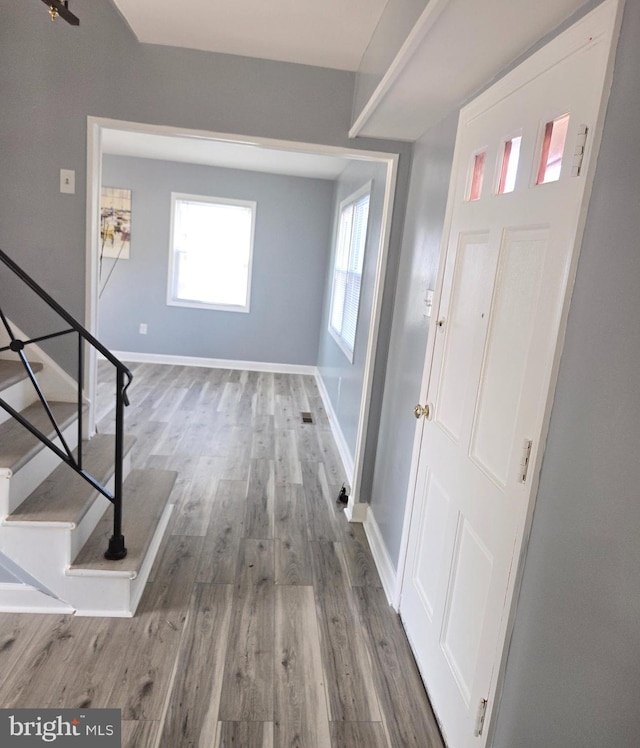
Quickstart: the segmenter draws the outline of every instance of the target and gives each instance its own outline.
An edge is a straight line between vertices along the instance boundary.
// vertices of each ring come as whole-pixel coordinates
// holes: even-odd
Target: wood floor
[[[144,364],[132,366],[135,377],[126,418],[127,433],[137,436],[132,467],[157,467],[179,471],[174,493],[175,510],[137,614],[133,619],[76,618],[68,616],[0,614],[0,707],[114,707],[122,709],[123,746],[175,748],[195,747],[282,748],[442,748],[443,744],[399,619],[386,602],[361,524],[348,524],[335,501],[344,476],[313,377]],[[100,405],[106,413],[112,385],[101,363]],[[100,420],[99,431],[112,431],[112,414]],[[315,423],[301,424],[300,411],[311,411]]]

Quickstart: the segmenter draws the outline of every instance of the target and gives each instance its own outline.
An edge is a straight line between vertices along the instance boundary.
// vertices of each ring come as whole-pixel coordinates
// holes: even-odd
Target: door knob
[[[429,404],[422,405],[418,404],[414,408],[413,412],[417,420],[424,416],[427,419],[429,419],[430,413],[430,408]]]

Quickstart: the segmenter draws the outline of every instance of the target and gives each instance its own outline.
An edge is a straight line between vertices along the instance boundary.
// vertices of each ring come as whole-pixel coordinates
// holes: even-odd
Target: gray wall
[[[347,72],[139,43],[109,0],[84,0],[76,10],[82,21],[78,29],[61,22],[51,23],[44,4],[31,1],[4,3],[0,30],[0,244],[79,319],[84,319],[85,296],[86,156],[87,115],[156,124],[353,147],[348,138],[355,75]],[[358,140],[356,147],[400,152],[399,191],[405,193],[409,171],[410,146],[382,141]],[[60,167],[76,171],[76,195],[63,195],[58,192]],[[29,318],[28,305],[22,312]]]
[[[99,338],[113,350],[292,364],[316,365],[324,287],[331,236],[334,181],[294,177],[146,159],[106,156],[103,161],[103,184],[132,189],[133,216],[131,259],[118,261],[109,278],[114,260],[103,260],[102,284],[109,280],[100,301]],[[240,313],[166,306],[170,220],[171,192],[257,201],[250,313]],[[139,322],[148,323],[148,335],[139,335]]]
[[[368,336],[374,298],[373,294],[379,250],[385,189],[386,165],[372,162],[354,161],[345,170],[337,182],[335,191],[331,256],[324,292],[324,305],[321,323],[317,365],[351,454],[355,457],[355,450],[361,399],[363,388]],[[351,363],[328,331],[332,283],[333,258],[335,251],[335,238],[340,202],[372,180],[363,275],[353,363]]]
[[[435,127],[415,144],[410,189],[399,270],[376,456],[370,498],[371,507],[392,561],[397,567],[410,471],[410,466],[416,423],[412,410],[419,397],[428,332],[425,298],[426,290],[434,288],[437,270],[457,121],[457,111]]]

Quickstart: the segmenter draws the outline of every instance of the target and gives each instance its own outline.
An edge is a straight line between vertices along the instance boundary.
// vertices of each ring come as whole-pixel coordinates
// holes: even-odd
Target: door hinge
[[[474,732],[474,736],[478,737],[482,735],[486,715],[488,700],[486,699],[481,699],[478,709],[475,726]]]
[[[571,175],[574,177],[580,176],[582,171],[583,159],[584,159],[588,129],[587,125],[581,125],[577,133],[576,142],[573,159]]]
[[[525,483],[527,478],[533,441],[526,438],[523,443],[522,454],[520,464],[519,479],[521,483]]]

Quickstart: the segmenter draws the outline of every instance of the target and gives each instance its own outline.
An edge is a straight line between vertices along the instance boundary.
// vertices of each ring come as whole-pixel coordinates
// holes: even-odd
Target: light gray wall
[[[385,191],[386,165],[374,162],[354,161],[345,170],[337,181],[334,202],[332,229],[332,248],[324,292],[324,304],[321,323],[317,365],[346,441],[354,458],[361,398],[363,389],[368,336],[372,312],[374,286],[376,278],[376,267],[379,254]],[[332,275],[335,247],[335,238],[340,202],[370,182],[372,182],[362,283],[353,363],[351,363],[328,331],[332,283]]]
[[[316,365],[324,287],[331,237],[334,181],[295,177],[146,159],[106,156],[103,161],[103,184],[132,189],[132,243],[130,260],[103,260],[102,284],[107,283],[100,302],[99,338],[112,350],[292,364]],[[240,313],[166,306],[170,220],[171,192],[257,201],[250,313]],[[139,322],[148,323],[148,335],[139,335]]]
[[[86,132],[88,115],[157,124],[316,143],[402,152],[398,179],[400,192],[407,191],[410,146],[382,141],[359,140],[356,144],[348,139],[355,75],[349,72],[138,43],[110,0],[85,0],[74,10],[82,19],[79,29],[62,22],[52,23],[42,2],[6,2],[0,29],[0,247],[10,253],[80,320],[84,319],[85,297],[86,197]],[[76,195],[63,195],[58,192],[60,167],[76,171]],[[27,304],[22,311],[27,319],[32,312]]]
[[[438,263],[457,121],[457,111],[435,127],[415,144],[410,189],[399,270],[377,448],[370,498],[370,504],[392,562],[397,566],[410,470],[410,466],[416,423],[412,410],[419,397],[428,333],[425,298],[427,289],[434,289]]]

